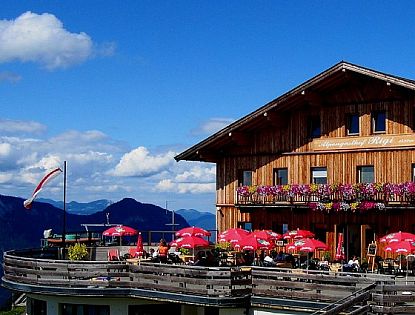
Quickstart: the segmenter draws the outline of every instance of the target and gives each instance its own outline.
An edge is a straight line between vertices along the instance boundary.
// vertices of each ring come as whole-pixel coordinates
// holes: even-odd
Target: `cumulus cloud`
[[[165,146],[150,149],[142,146],[132,149],[123,142],[117,141],[97,130],[82,131],[70,130],[52,137],[47,137],[47,133],[39,132],[45,129],[43,125],[33,122],[0,120],[0,128],[15,132],[10,135],[6,135],[0,131],[0,194],[20,196],[26,198],[32,193],[35,186],[44,175],[53,168],[63,166],[63,161],[67,161],[68,199],[82,202],[100,199],[108,199],[116,201],[126,197],[131,197],[143,202],[163,205],[167,197],[175,202],[175,206],[186,208],[197,207],[196,202],[203,203],[204,198],[210,197],[208,204],[203,204],[203,209],[214,205],[215,179],[215,168],[213,164],[183,161],[179,163],[175,162],[174,157],[177,148],[173,149]],[[61,200],[63,181],[57,179],[50,183],[42,193],[42,197]],[[39,130],[38,135],[28,132],[31,130]],[[31,127],[23,129],[24,124]]]
[[[8,143],[0,143],[0,156],[5,157],[9,155],[11,151],[11,145]]]
[[[13,177],[13,174],[12,173],[8,173],[0,172],[0,184],[2,184],[7,183],[11,181]]]
[[[169,179],[165,179],[158,182],[155,189],[161,192],[175,192],[181,194],[190,193],[194,194],[207,193],[211,193],[215,192],[215,183],[176,183]]]
[[[4,71],[0,72],[0,82],[3,81],[3,82],[16,83],[21,80],[21,76],[15,73],[7,71]]]
[[[199,126],[191,131],[192,135],[199,136],[211,135],[211,134],[215,133],[235,121],[234,119],[228,118],[212,118],[207,121],[204,122]]]
[[[113,175],[118,176],[147,176],[155,174],[160,172],[166,169],[170,165],[174,162],[175,153],[171,151],[164,154],[160,154],[155,156],[150,155],[148,149],[141,146],[127,153],[122,157],[120,161],[116,166],[113,172]]]
[[[93,51],[93,43],[90,37],[85,32],[76,33],[72,33],[65,29],[62,22],[52,14],[46,13],[38,14],[27,11],[14,20],[0,20],[0,62],[20,61],[23,62],[34,62],[50,70],[61,68],[66,68],[83,62],[90,57]]]
[[[176,175],[175,180],[178,182],[188,182],[186,183],[198,181],[199,182],[214,182],[215,180],[216,169],[215,166],[209,167],[195,166],[181,173]]]
[[[0,119],[0,133],[6,134],[4,133],[12,134],[21,133],[36,134],[40,134],[46,131],[46,126],[37,122],[31,121],[7,120],[9,119]]]

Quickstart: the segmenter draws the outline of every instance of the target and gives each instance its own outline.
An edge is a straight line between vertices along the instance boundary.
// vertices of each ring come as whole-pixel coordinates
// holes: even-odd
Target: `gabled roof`
[[[220,144],[225,144],[232,133],[251,123],[256,119],[267,115],[270,110],[281,109],[289,109],[297,99],[303,95],[309,90],[315,90],[322,89],[338,85],[341,80],[344,80],[345,76],[350,73],[358,74],[364,77],[383,81],[389,85],[393,85],[410,90],[415,91],[415,81],[377,71],[343,61],[335,65],[268,103],[251,113],[245,116],[205,139],[181,153],[175,156],[176,161],[184,160],[213,162],[216,160],[202,155],[203,150],[216,147]]]

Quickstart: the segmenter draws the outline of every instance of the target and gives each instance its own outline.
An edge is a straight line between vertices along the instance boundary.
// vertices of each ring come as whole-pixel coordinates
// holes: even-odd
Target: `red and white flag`
[[[44,176],[43,178],[37,186],[32,195],[30,199],[25,200],[23,204],[26,209],[30,209],[32,205],[32,203],[36,197],[40,192],[46,183],[47,183],[60,174],[63,171],[59,168],[56,168]]]

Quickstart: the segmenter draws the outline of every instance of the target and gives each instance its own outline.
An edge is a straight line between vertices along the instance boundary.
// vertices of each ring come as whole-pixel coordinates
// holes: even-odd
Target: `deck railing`
[[[164,299],[178,302],[207,304],[206,299],[211,299],[211,305],[245,305],[249,304],[253,307],[282,308],[289,306],[316,311],[373,284],[369,302],[363,306],[370,305],[372,311],[379,313],[393,313],[404,310],[415,311],[411,303],[415,301],[415,288],[414,277],[398,278],[392,275],[384,275],[368,273],[348,273],[333,271],[315,271],[299,269],[260,267],[205,267],[151,263],[129,264],[124,261],[111,262],[103,261],[71,261],[55,259],[51,251],[49,259],[39,258],[42,251],[29,250],[31,251],[11,251],[4,254],[4,267],[3,286],[19,291],[56,294],[83,294],[104,296],[113,294],[146,298],[160,298],[160,293]]]

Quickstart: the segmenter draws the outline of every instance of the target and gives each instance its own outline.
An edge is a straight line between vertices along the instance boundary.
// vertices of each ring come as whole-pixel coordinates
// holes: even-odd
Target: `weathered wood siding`
[[[412,165],[415,161],[415,147],[394,148],[379,150],[360,150],[312,152],[313,140],[307,137],[307,124],[310,114],[318,114],[321,118],[321,138],[347,137],[346,123],[348,113],[359,113],[360,119],[360,137],[372,135],[371,126],[371,112],[377,110],[386,110],[386,135],[410,134],[414,133],[414,99],[404,101],[363,102],[348,105],[336,106],[332,104],[326,104],[319,107],[303,107],[294,111],[282,113],[284,119],[281,127],[267,123],[257,128],[247,132],[248,143],[227,148],[227,154],[217,164],[217,206],[221,209],[217,220],[219,231],[236,226],[238,222],[245,220],[255,222],[271,222],[286,214],[271,210],[262,211],[255,211],[255,215],[242,214],[234,207],[237,187],[239,170],[253,170],[253,185],[273,185],[273,169],[278,168],[288,168],[288,181],[292,184],[307,184],[311,182],[311,167],[327,167],[327,177],[328,183],[357,183],[357,166],[373,165],[375,170],[375,181],[398,183],[412,180]],[[297,226],[305,225],[311,222],[327,221],[322,219],[320,214],[315,213],[303,218],[297,218]],[[389,226],[396,224],[401,224],[402,217],[395,223],[392,216],[388,216]],[[330,220],[331,224],[337,220]]]

